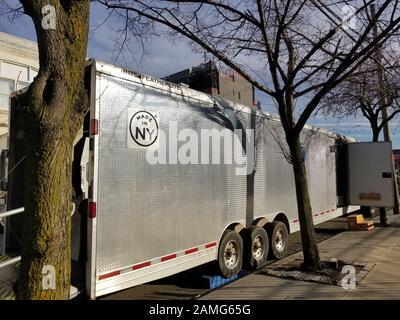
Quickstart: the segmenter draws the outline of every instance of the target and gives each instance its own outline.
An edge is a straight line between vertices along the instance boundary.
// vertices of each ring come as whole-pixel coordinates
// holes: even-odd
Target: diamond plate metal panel
[[[163,164],[151,165],[146,160],[146,149],[134,148],[127,148],[128,107],[155,112],[160,115],[159,126],[169,140],[168,130],[169,122],[174,120],[178,125],[178,133],[181,129],[190,128],[199,133],[201,129],[224,129],[224,118],[213,111],[211,106],[200,106],[197,102],[123,80],[119,80],[111,76],[101,75],[98,85],[99,131],[99,159],[96,268],[98,273],[104,273],[143,261],[219,239],[220,234],[227,223],[243,214],[245,191],[245,177],[235,176],[234,166],[222,166],[214,164],[205,165],[193,164]],[[168,145],[160,140],[158,153],[169,152]]]
[[[283,130],[279,122],[271,119],[264,119],[264,121],[259,123],[259,132],[264,137],[258,153],[257,162],[257,169],[255,177],[255,217],[266,216],[272,220],[277,213],[284,213],[288,216],[289,220],[297,216],[297,207],[295,193],[295,187],[292,167],[285,157],[282,148],[287,152],[287,148],[284,135]]]
[[[335,140],[327,135],[320,133],[316,133],[309,136],[307,142],[306,161],[311,205],[314,213],[324,212],[336,207],[337,198],[336,189],[336,168],[335,153],[330,151],[330,146],[335,146]]]
[[[273,219],[276,213],[284,212],[290,221],[298,218],[295,186],[292,166],[284,156],[288,151],[283,130],[279,122],[269,119],[265,119],[263,123],[259,122],[258,132],[261,132],[264,138],[259,147],[257,158],[257,168],[255,176],[255,197],[254,201],[255,217],[267,216],[269,219]],[[330,151],[330,146],[335,144],[335,139],[324,133],[308,129],[304,129],[301,137],[305,150],[305,157],[308,179],[310,196],[313,213],[317,213],[331,209],[336,206],[336,170],[335,153]]]
[[[292,167],[285,157],[282,148],[287,151],[283,130],[279,122],[260,115],[254,120],[249,113],[234,109],[221,99],[214,105],[139,84],[100,73],[97,85],[97,107],[99,111],[98,195],[96,269],[98,274],[104,273],[213,241],[218,240],[225,227],[232,222],[246,219],[246,176],[236,175],[236,165],[218,164],[171,164],[169,158],[170,148],[168,142],[170,138],[169,129],[170,122],[176,122],[178,132],[190,128],[201,138],[201,129],[247,129],[255,121],[256,129],[256,169],[254,177],[254,216],[247,217],[247,223],[251,223],[253,218],[263,216],[273,220],[276,213],[283,212],[291,219],[297,219],[297,209],[294,180]],[[322,133],[316,133],[308,137],[306,128],[302,137],[306,152],[306,164],[309,175],[310,195],[314,212],[331,208],[336,199],[335,162],[334,154],[329,153],[329,146],[334,143],[334,138]],[[146,160],[146,148],[128,148],[128,116],[130,108],[159,114],[159,130],[165,133],[165,140],[160,136],[158,144],[158,155],[166,154],[169,162],[153,165]],[[223,148],[218,148],[219,155],[223,160]],[[185,143],[184,139],[178,143],[178,147]],[[213,145],[208,147],[211,154]]]

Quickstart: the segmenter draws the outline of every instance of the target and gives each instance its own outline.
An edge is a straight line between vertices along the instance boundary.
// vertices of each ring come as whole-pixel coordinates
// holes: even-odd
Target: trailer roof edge
[[[230,108],[239,112],[250,113],[254,111],[251,107],[236,103],[220,97],[210,95],[206,93],[192,89],[186,86],[169,82],[150,75],[140,73],[121,67],[101,61],[93,59],[89,59],[87,63],[95,65],[95,71],[117,77],[126,80],[135,82],[143,85],[148,86],[164,91],[192,99],[204,102],[212,106],[216,105]],[[352,137],[343,135],[318,127],[307,124],[303,127],[308,130],[317,131],[332,137],[338,138],[340,137],[352,142],[357,141]],[[259,115],[281,122],[280,121],[279,117],[262,110],[255,110],[258,116]]]

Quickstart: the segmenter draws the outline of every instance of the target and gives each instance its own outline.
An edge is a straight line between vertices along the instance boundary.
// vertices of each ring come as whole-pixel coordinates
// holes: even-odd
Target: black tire
[[[289,242],[289,234],[288,230],[286,226],[283,222],[278,221],[274,221],[274,222],[267,224],[266,228],[269,237],[270,245],[270,257],[275,259],[279,259],[283,258],[286,254],[288,248]]]
[[[252,270],[256,270],[260,268],[265,265],[267,260],[269,249],[269,238],[264,228],[255,226],[251,226],[244,232],[244,261],[246,269]],[[254,251],[257,250],[257,252]]]
[[[242,268],[243,260],[243,241],[241,236],[236,232],[232,230],[226,230],[222,236],[221,241],[219,245],[218,258],[218,263],[220,272],[224,277],[228,278],[233,276],[239,273]]]

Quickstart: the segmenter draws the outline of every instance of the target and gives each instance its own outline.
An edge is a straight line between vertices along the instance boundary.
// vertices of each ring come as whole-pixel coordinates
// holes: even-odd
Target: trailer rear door
[[[392,157],[392,149],[391,142],[363,142],[359,143],[348,143],[348,200],[350,205],[372,206],[381,207],[393,207],[394,202],[393,195],[393,180]]]

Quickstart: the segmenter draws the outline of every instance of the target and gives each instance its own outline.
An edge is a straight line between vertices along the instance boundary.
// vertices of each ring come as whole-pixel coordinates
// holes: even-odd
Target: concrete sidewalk
[[[259,272],[250,275],[203,296],[201,299],[319,299],[400,299],[400,217],[390,214],[388,217],[393,226],[386,228],[377,227],[370,231],[346,231],[320,243],[319,247],[322,260],[335,257],[341,260],[363,263],[375,263],[374,267],[361,282],[357,283],[356,289],[346,290],[338,286],[322,284],[311,282],[286,279],[269,276]],[[281,264],[287,259],[302,258],[301,252],[276,262]],[[379,222],[379,218],[374,218],[375,222]]]

